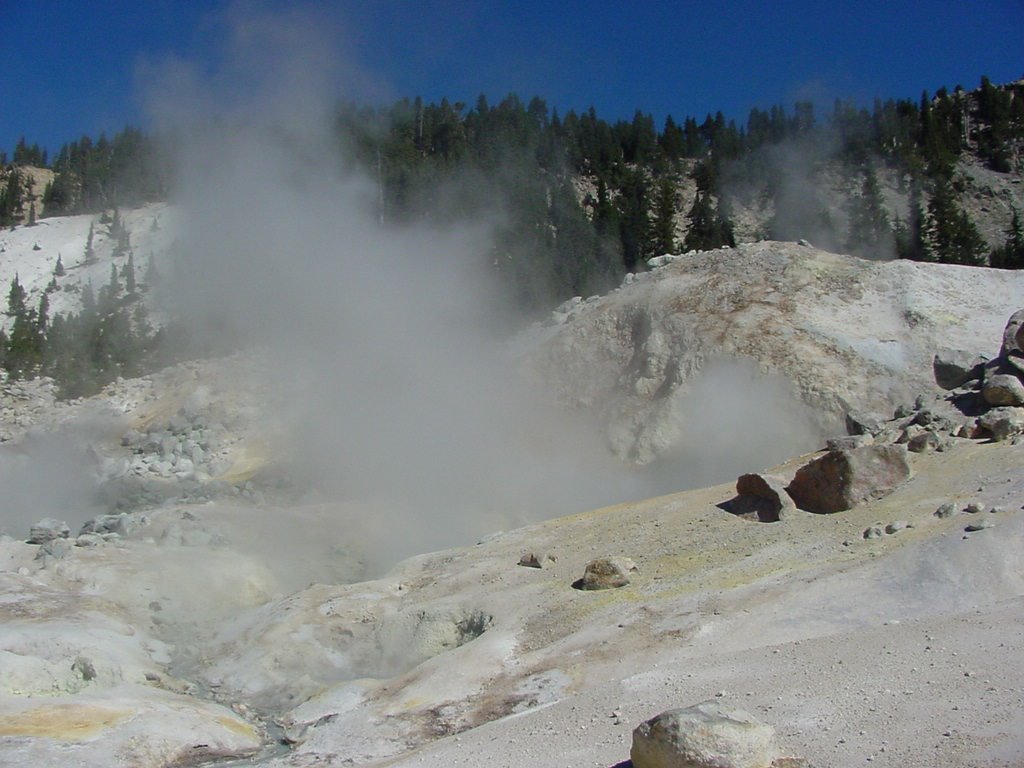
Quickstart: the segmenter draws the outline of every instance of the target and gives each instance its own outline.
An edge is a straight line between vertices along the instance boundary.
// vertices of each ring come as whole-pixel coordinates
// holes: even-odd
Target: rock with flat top
[[[634,730],[630,755],[633,768],[769,768],[779,755],[774,729],[743,710],[715,701],[708,701],[688,708],[668,710],[641,724]]]

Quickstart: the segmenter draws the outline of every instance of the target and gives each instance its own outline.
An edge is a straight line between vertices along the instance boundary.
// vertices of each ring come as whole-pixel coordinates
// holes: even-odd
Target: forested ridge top
[[[656,255],[711,248],[742,240],[807,238],[824,247],[871,257],[899,256],[923,260],[1009,267],[1024,265],[1020,178],[1024,163],[1024,81],[995,86],[984,76],[976,90],[924,92],[919,99],[876,99],[870,108],[836,100],[830,113],[821,118],[809,102],[751,110],[744,124],[717,114],[677,121],[668,115],[659,131],[652,116],[638,110],[632,120],[606,121],[593,110],[560,114],[537,96],[525,102],[513,93],[494,105],[481,95],[474,104],[403,99],[385,107],[338,106],[334,128],[340,164],[363,169],[379,186],[379,220],[396,225],[423,220],[459,220],[497,207],[504,212],[490,261],[526,306],[544,307],[569,296],[603,291]],[[114,136],[84,137],[64,145],[54,156],[23,139],[2,162],[0,225],[11,226],[45,216],[102,211],[165,198],[173,183],[172,137],[155,137],[129,127]]]

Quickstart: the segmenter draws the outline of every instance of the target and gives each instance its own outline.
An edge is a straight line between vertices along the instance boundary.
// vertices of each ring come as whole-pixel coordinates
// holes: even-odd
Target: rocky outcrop
[[[634,768],[769,768],[780,754],[772,727],[761,722],[746,711],[715,701],[708,701],[688,708],[668,710],[643,723],[634,730],[630,755]]]
[[[995,339],[1024,291],[1024,274],[903,261],[872,262],[787,243],[763,242],[676,258],[651,272],[641,274],[607,296],[574,304],[572,311],[555,316],[547,327],[534,329],[542,344],[532,359],[566,404],[599,415],[608,444],[619,457],[642,464],[673,453],[689,441],[709,442],[716,430],[740,435],[774,431],[780,455],[767,455],[758,462],[763,467],[816,447],[824,435],[841,432],[844,418],[852,412],[883,420],[899,404],[923,394],[929,399],[942,393],[932,376],[936,349],[972,350],[961,355],[939,354],[939,375],[944,387],[973,374],[978,339]],[[754,375],[746,376],[741,368],[716,366],[716,361],[747,360]],[[802,421],[809,426],[802,430],[792,427]],[[768,420],[783,412],[778,424]],[[780,386],[769,387],[773,374]]]

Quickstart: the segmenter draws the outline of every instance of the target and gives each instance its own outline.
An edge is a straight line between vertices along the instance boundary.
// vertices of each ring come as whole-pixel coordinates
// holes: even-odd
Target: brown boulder
[[[911,475],[905,447],[897,445],[871,445],[849,450],[830,451],[799,469],[786,490],[799,508],[818,513],[832,513],[852,508],[859,503],[887,495]]]
[[[624,557],[607,557],[595,559],[586,565],[584,576],[573,586],[583,590],[597,590],[622,587],[628,585],[631,580],[631,574],[638,572],[638,568],[631,559]]]

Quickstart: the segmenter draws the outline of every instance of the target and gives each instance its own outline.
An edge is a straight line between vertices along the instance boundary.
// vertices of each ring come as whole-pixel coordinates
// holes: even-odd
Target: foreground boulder
[[[773,728],[761,722],[745,711],[714,701],[707,701],[689,708],[669,710],[641,724],[634,730],[630,757],[634,768],[768,768],[779,755]]]
[[[871,445],[847,450],[830,451],[799,469],[786,490],[800,508],[817,513],[832,513],[849,509],[860,503],[887,495],[910,476],[906,447],[899,445]]]

